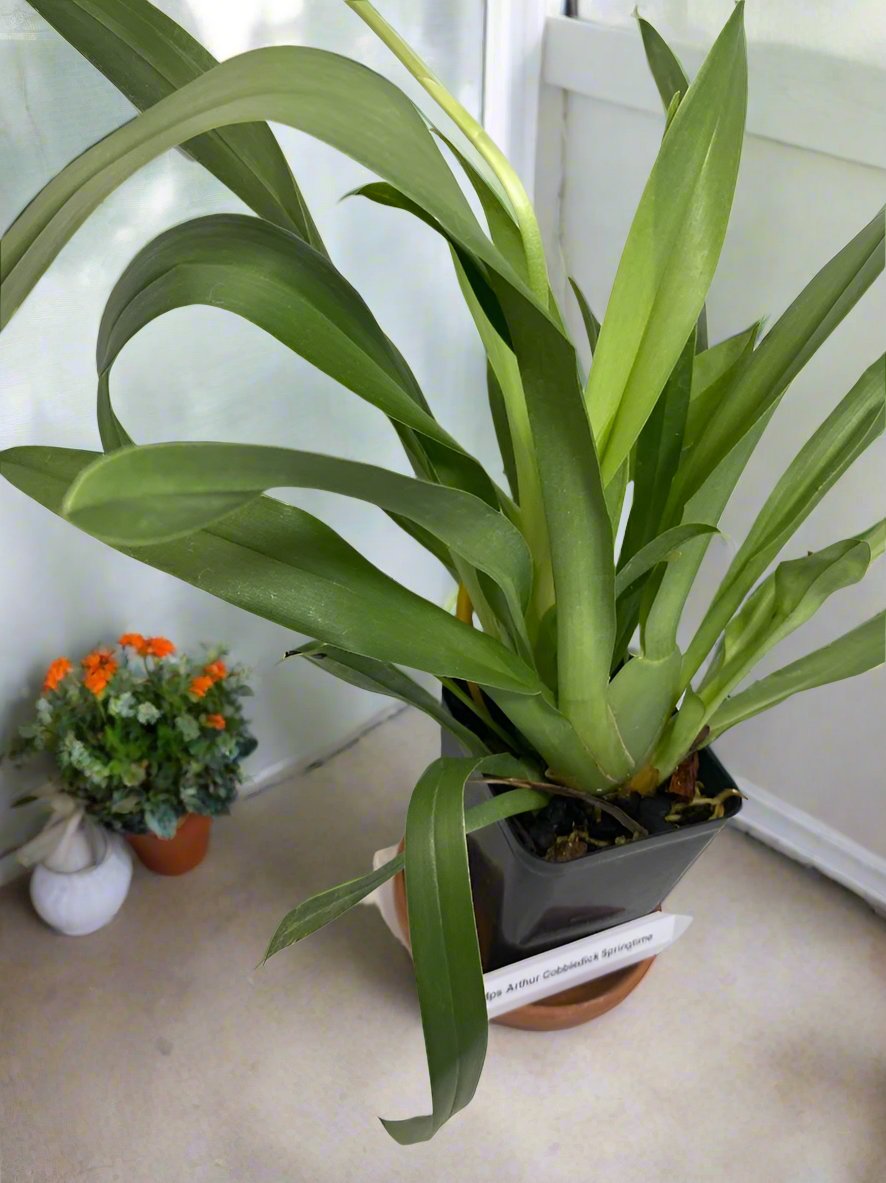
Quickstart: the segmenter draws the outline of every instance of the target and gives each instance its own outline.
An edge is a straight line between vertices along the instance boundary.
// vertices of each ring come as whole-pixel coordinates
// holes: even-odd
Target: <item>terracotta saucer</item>
[[[652,957],[633,965],[568,989],[544,999],[512,1010],[492,1020],[498,1024],[526,1030],[547,1031],[571,1028],[588,1022],[604,1014],[622,1002],[642,981],[656,958]],[[398,920],[405,938],[408,943],[408,923],[404,874],[400,871],[393,880],[394,896]]]

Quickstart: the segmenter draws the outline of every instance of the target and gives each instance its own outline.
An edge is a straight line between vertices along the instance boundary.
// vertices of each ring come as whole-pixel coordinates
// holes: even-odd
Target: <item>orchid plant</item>
[[[884,427],[884,357],[874,360],[779,476],[685,650],[677,642],[684,605],[722,512],[759,438],[794,378],[883,270],[884,219],[882,210],[823,267],[761,339],[758,324],[711,346],[703,307],[726,232],[741,155],[747,87],[743,8],[739,2],[691,85],[665,42],[643,21],[643,43],[666,109],[665,133],[629,232],[602,325],[575,285],[593,357],[585,375],[551,285],[536,214],[519,179],[497,146],[367,0],[349,4],[404,64],[459,132],[446,138],[395,85],[355,61],[304,46],[257,49],[221,63],[146,0],[32,0],[32,4],[143,112],[72,161],[34,198],[2,239],[2,317],[8,321],[74,232],[115,188],[160,153],[180,145],[255,212],[204,217],[168,229],[135,256],[109,295],[97,338],[98,418],[103,452],[20,446],[0,454],[0,472],[21,491],[119,550],[314,640],[299,652],[332,674],[415,705],[455,733],[467,755],[435,760],[416,784],[407,813],[405,857],[303,903],[287,916],[270,945],[270,954],[328,923],[405,865],[412,946],[432,1089],[432,1113],[384,1124],[400,1143],[426,1140],[473,1096],[486,1051],[487,1021],[464,834],[569,792],[601,803],[626,790],[652,794],[699,746],[795,693],[868,670],[884,658],[883,612],[823,648],[746,685],[757,662],[840,589],[859,581],[886,544],[884,522],[809,554],[779,559],[799,525]],[[170,309],[208,303],[250,320],[390,418],[415,476],[302,450],[213,442],[134,445],[111,405],[111,371],[118,354],[141,328]],[[467,452],[436,417],[406,361],[330,257],[272,132],[260,119],[289,124],[352,157],[379,177],[357,193],[420,221],[445,241],[488,362],[488,394],[508,486]],[[455,616],[384,575],[316,517],[266,495],[288,485],[334,491],[377,505],[444,565],[461,591]],[[462,789],[472,776],[519,783],[465,814]],[[399,667],[430,673],[461,703],[458,720]],[[614,545],[630,484],[632,495],[621,547]],[[462,185],[472,188],[484,216],[480,222]]]

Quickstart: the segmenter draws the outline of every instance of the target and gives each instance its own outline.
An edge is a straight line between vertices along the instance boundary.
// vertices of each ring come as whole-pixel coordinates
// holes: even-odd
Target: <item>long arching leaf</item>
[[[481,964],[471,892],[465,835],[464,786],[469,777],[479,770],[505,775],[519,775],[519,761],[496,755],[482,760],[439,758],[429,766],[416,785],[408,810],[405,841],[405,874],[410,936],[432,1094],[432,1113],[403,1120],[382,1120],[387,1132],[402,1145],[429,1140],[444,1123],[471,1100],[480,1077],[486,1051],[488,1022]]]
[[[689,80],[679,60],[664,39],[651,24],[638,14],[635,9],[647,62],[659,93],[666,116],[666,131],[668,130],[678,107],[689,87]],[[695,347],[700,352],[708,349],[707,319],[706,311],[703,305],[697,322]]]
[[[726,628],[720,645],[698,691],[709,716],[757,663],[777,644],[813,616],[832,594],[861,580],[871,564],[886,549],[886,523],[884,519],[862,534],[839,542],[798,559],[782,562],[754,591]]]
[[[503,515],[470,494],[395,473],[381,467],[319,454],[265,446],[227,443],[170,443],[116,450],[101,458],[74,481],[65,503],[66,516],[85,531],[116,545],[139,546],[171,541],[212,525],[270,488],[295,487],[320,489],[360,499],[412,520],[499,584],[514,612],[521,616],[529,599],[532,562],[521,534]]]
[[[383,574],[323,523],[303,511],[262,496],[214,526],[179,541],[133,550],[115,548],[235,605],[307,636],[383,661],[531,695],[539,693],[542,687],[529,667],[494,638],[473,629]],[[28,447],[0,452],[0,475],[58,515],[72,482],[101,454],[67,449]]]
[[[273,935],[264,957],[265,961],[279,951],[303,939],[336,919],[402,870],[405,862],[404,855],[400,853],[377,869],[355,879],[319,893],[304,901],[286,915]],[[537,790],[522,788],[501,793],[465,811],[465,829],[468,834],[512,816],[542,808],[551,798]]]
[[[138,109],[144,110],[217,65],[217,60],[181,26],[147,0],[29,0],[30,6],[40,13],[58,32],[112,82]],[[184,144],[183,149],[261,216],[295,233],[322,252],[326,249],[277,141],[265,123],[250,123],[209,132]]]
[[[421,686],[396,666],[342,650],[319,642],[310,642],[287,654],[288,657],[300,656],[332,676],[372,693],[380,694],[421,710],[457,739],[468,754],[479,756],[489,754],[489,749],[477,735],[453,716],[439,698]]]
[[[886,611],[882,611],[861,625],[828,644],[755,682],[745,690],[728,698],[710,718],[708,743],[730,728],[780,703],[796,693],[859,675],[886,662]]]
[[[6,323],[57,254],[94,209],[127,178],[162,152],[209,130],[264,118],[290,125],[331,145],[391,182],[452,234],[463,246],[523,290],[524,284],[482,231],[418,110],[395,86],[361,64],[325,51],[298,47],[273,47],[252,51],[223,62],[170,95],[83,153],[43,188],[5,235],[0,269],[3,285],[2,323]]]
[[[252,322],[401,425],[419,433],[427,442],[423,476],[440,463],[451,482],[497,504],[493,483],[481,468],[434,419],[412,372],[360,296],[328,259],[296,236],[266,222],[243,215],[221,214],[195,219],[166,231],[146,245],[127,266],[107,301],[100,328],[97,351],[100,391],[100,420],[112,423],[105,448],[120,446],[115,416],[109,420],[102,408],[107,398],[111,367],[126,343],[149,322],[173,309],[198,303],[227,310]]]
[[[687,685],[746,595],[789,539],[839,478],[883,431],[886,424],[886,356],[882,356],[865,371],[850,391],[798,452],[777,483],[751,527],[721,583],[686,653],[683,674],[683,686]]]
[[[776,407],[790,383],[884,269],[884,235],[886,212],[884,208],[823,267],[767,333],[757,348],[745,356],[725,398],[718,403],[717,412],[709,418],[680,474],[671,495],[671,506],[684,504],[749,431]]]
[[[537,453],[541,493],[550,542],[557,607],[559,706],[605,773],[618,778],[628,774],[627,757],[608,707],[607,691],[615,631],[613,536],[594,439],[582,397],[574,346],[542,311],[508,284],[493,280],[511,331]]]

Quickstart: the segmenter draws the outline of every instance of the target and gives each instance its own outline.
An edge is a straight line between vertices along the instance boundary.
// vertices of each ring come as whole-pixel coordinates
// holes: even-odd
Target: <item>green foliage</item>
[[[113,830],[171,837],[187,812],[215,816],[228,813],[242,778],[240,762],[257,746],[243,714],[242,699],[251,693],[243,667],[224,665],[222,649],[209,650],[200,660],[170,652],[163,638],[143,638],[134,634],[122,638],[119,648],[101,648],[86,656],[77,667],[62,658],[51,664],[32,722],[23,725],[10,753],[18,760],[42,752],[52,756],[62,789],[83,804],[89,817]]]
[[[435,761],[416,786],[407,823],[407,886],[419,996],[431,1075],[432,1113],[387,1127],[402,1142],[426,1139],[471,1098],[484,1057],[485,1013],[465,854],[465,829],[539,807],[545,791],[521,787],[465,818],[461,796],[466,778],[494,771],[599,798],[632,785],[654,789],[701,742],[804,689],[861,673],[883,660],[883,615],[744,689],[756,663],[840,589],[860,579],[883,548],[883,524],[810,555],[783,554],[801,522],[884,428],[885,359],[875,361],[779,477],[684,654],[676,641],[684,605],[735,484],[791,382],[883,271],[884,215],[881,210],[818,272],[759,342],[759,323],[708,347],[705,302],[726,232],[743,140],[747,85],[742,3],[738,4],[692,83],[663,39],[641,19],[642,41],[666,111],[661,146],[631,226],[602,324],[572,281],[593,358],[585,377],[550,284],[537,219],[521,182],[494,142],[366,0],[348,2],[443,110],[460,138],[442,137],[397,87],[358,63],[319,50],[284,46],[256,50],[220,64],[147,0],[34,0],[34,6],[143,112],[77,157],[44,187],[4,235],[0,272],[3,323],[10,318],[77,229],[117,186],[165,150],[182,146],[254,212],[201,217],[165,232],[136,255],[110,294],[99,333],[97,409],[105,454],[22,446],[0,453],[0,472],[19,490],[122,552],[312,639],[297,651],[330,675],[420,708],[457,736],[470,759]],[[415,477],[305,451],[214,443],[135,446],[111,404],[111,369],[126,343],[154,318],[196,302],[215,305],[254,323],[389,418]],[[441,426],[405,359],[330,259],[266,120],[297,128],[349,156],[376,176],[358,194],[443,236],[487,362],[487,396],[510,493]],[[45,698],[28,744],[57,750],[71,783],[104,804],[108,820],[168,830],[183,801],[172,791],[120,811],[173,766],[172,748],[206,769],[224,737],[204,735],[177,666],[167,666],[168,692],[199,735],[118,711],[63,682]],[[377,569],[322,522],[265,494],[286,485],[333,490],[375,504],[440,561],[461,585],[459,620]],[[293,943],[342,913],[400,867],[396,860],[373,874],[318,894],[289,913],[268,952]],[[457,720],[400,666],[431,674],[466,708]],[[150,775],[139,742],[162,729],[163,765]],[[629,488],[632,500],[621,550],[614,543]],[[112,694],[153,693],[144,675]],[[482,226],[448,160],[480,201]],[[139,703],[166,711],[160,697]]]

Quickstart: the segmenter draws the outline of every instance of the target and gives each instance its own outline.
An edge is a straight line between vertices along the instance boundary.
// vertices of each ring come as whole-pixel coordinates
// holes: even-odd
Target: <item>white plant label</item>
[[[492,1019],[508,1011],[629,966],[661,952],[676,941],[688,928],[692,917],[659,911],[484,974],[488,1016]],[[409,948],[397,917],[392,880],[377,888],[361,902],[378,908],[387,926],[400,943]],[[397,845],[375,852],[372,868],[377,869],[396,855]]]
[[[661,952],[676,941],[691,924],[691,916],[657,912],[484,974],[488,1015],[490,1019],[516,1008],[637,963]]]

